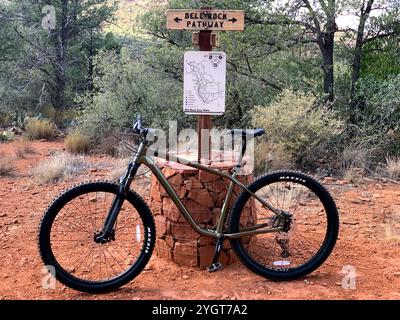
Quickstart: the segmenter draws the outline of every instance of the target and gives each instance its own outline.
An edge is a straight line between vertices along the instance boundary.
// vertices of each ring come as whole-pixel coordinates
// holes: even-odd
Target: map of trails
[[[184,111],[189,114],[205,114],[214,115],[223,114],[225,110],[225,94],[226,72],[226,54],[222,52],[191,51],[185,53],[184,62]]]

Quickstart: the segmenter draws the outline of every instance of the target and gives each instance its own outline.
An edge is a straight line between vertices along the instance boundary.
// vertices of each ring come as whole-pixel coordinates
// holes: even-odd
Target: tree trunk
[[[93,60],[95,53],[95,51],[93,41],[93,33],[91,29],[90,32],[90,36],[88,52],[88,68],[87,85],[87,89],[91,94],[94,88],[93,80],[94,66]]]
[[[326,102],[333,102],[334,100],[334,41],[334,37],[335,33],[321,33],[318,40],[319,47],[322,55],[323,64],[322,68],[324,73],[324,92],[326,96]]]
[[[365,8],[363,6],[360,11],[360,20],[358,28],[354,52],[352,67],[351,89],[350,96],[350,105],[351,109],[350,114],[350,122],[354,124],[357,123],[357,111],[360,107],[358,102],[356,98],[356,90],[358,81],[360,77],[361,66],[362,60],[364,40],[364,36],[365,26],[370,14],[374,0],[369,0]]]
[[[62,119],[62,114],[66,107],[66,100],[65,96],[67,77],[66,79],[66,74],[68,66],[68,45],[69,36],[68,13],[68,0],[62,0],[61,25],[60,32],[56,33],[58,43],[57,48],[57,60],[55,73],[56,75],[56,84],[57,88],[54,99],[55,103],[54,107],[55,107],[57,113],[56,120],[59,123]]]
[[[351,98],[352,102],[355,99],[356,87],[358,81],[360,77],[361,64],[362,58],[362,51],[360,47],[356,47],[354,52],[354,56],[352,65],[352,69]]]
[[[360,20],[358,28],[353,60],[352,69],[351,97],[352,102],[355,98],[356,86],[358,81],[360,77],[361,64],[362,58],[362,48],[364,44],[364,36],[365,26],[370,14],[374,0],[369,0],[365,9],[363,6],[361,9]]]
[[[331,104],[334,100],[335,96],[334,91],[334,58],[335,36],[337,30],[336,19],[336,0],[329,0],[323,8],[326,16],[326,23],[324,29],[318,28],[320,32],[317,38],[317,40],[322,56],[323,64],[322,68],[324,73],[324,92],[326,96],[325,100]]]

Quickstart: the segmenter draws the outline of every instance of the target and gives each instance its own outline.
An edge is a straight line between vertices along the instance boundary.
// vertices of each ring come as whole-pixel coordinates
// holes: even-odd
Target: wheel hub
[[[115,241],[115,230],[111,230],[108,234],[104,234],[104,232],[100,230],[94,233],[94,241],[99,244],[104,244],[113,241]]]
[[[288,213],[283,213],[282,224],[282,231],[287,233],[288,232],[290,231],[292,224],[292,214]]]
[[[272,222],[272,226],[275,228],[281,228],[282,230],[282,232],[286,232],[286,233],[290,231],[292,224],[292,214],[283,211],[278,215],[274,216]]]

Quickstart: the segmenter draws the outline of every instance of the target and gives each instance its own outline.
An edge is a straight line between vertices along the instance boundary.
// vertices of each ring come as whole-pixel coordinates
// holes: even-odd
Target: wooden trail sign
[[[242,10],[227,10],[185,9],[179,9],[177,10],[167,10],[167,29],[172,30],[188,30],[197,31],[201,30],[220,31],[243,31],[245,23],[244,24],[245,12]]]

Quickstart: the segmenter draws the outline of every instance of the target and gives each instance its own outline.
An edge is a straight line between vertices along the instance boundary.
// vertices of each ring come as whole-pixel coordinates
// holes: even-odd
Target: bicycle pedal
[[[210,273],[215,272],[223,268],[222,264],[219,262],[216,263],[212,264],[211,265],[207,267],[207,271]]]

